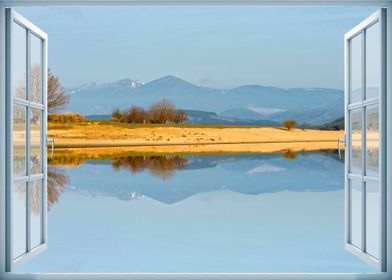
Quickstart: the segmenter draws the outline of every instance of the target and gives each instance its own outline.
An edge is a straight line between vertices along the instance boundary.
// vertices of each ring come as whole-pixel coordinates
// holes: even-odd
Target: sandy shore
[[[283,128],[275,127],[194,127],[187,126],[181,127],[170,126],[166,127],[129,127],[108,123],[93,122],[91,123],[72,124],[66,126],[62,125],[50,124],[48,136],[55,139],[55,148],[88,148],[111,147],[126,147],[127,151],[131,150],[137,152],[257,152],[274,152],[289,149],[295,151],[306,150],[337,149],[337,138],[343,138],[344,131],[325,131],[296,129],[289,131]]]

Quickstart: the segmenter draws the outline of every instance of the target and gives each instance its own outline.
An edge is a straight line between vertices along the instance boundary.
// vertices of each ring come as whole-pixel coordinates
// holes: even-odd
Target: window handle
[[[55,142],[54,138],[48,138],[47,141],[48,144],[51,143],[51,159],[55,158],[54,157],[54,142]]]
[[[345,143],[345,139],[339,138],[338,141],[338,153],[339,159],[343,158],[341,156],[341,143]]]

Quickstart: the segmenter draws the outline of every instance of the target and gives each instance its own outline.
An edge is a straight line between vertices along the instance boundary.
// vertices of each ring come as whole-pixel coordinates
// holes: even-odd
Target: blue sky
[[[95,7],[67,8],[52,8],[17,8],[19,12],[47,32],[49,36],[49,66],[61,79],[64,87],[71,87],[94,81],[100,83],[108,82],[124,78],[140,79],[144,81],[150,81],[166,75],[174,75],[201,85],[222,88],[229,88],[246,84],[256,84],[288,88],[297,87],[322,87],[343,89],[343,35],[378,8],[299,8],[245,7],[151,7],[107,8]]]

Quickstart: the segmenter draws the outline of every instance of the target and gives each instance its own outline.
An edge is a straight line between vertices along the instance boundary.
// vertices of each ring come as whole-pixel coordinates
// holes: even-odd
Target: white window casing
[[[175,0],[168,1],[158,0],[51,0],[0,0],[0,224],[0,279],[87,279],[160,279],[165,280],[190,279],[194,280],[211,279],[217,280],[252,279],[294,279],[334,279],[383,280],[392,279],[392,215],[387,215],[392,212],[392,172],[387,170],[392,170],[392,67],[392,1],[386,0],[381,1],[361,0],[287,0],[283,1],[279,0],[183,0],[179,1]],[[10,268],[6,266],[7,258],[6,228],[8,219],[6,215],[7,195],[6,188],[9,177],[7,180],[7,141],[7,133],[10,129],[7,125],[9,101],[6,85],[7,72],[6,65],[7,58],[6,49],[7,44],[6,31],[6,9],[19,6],[147,6],[293,6],[316,6],[320,7],[327,6],[377,6],[385,9],[386,25],[386,41],[381,42],[386,54],[386,69],[384,78],[386,85],[385,100],[380,100],[380,109],[385,111],[384,134],[385,141],[384,146],[385,153],[381,155],[382,169],[381,181],[385,186],[384,193],[385,199],[384,210],[385,243],[381,253],[383,260],[383,272],[377,273],[282,273],[106,273],[102,274],[96,273],[40,273],[18,274],[7,272]]]

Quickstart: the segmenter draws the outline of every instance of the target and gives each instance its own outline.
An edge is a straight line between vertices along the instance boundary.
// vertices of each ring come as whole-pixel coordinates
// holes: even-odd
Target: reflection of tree
[[[26,111],[24,106],[14,105],[13,108],[13,166],[14,176],[25,175],[26,173]]]
[[[378,175],[379,163],[379,152],[378,148],[367,148],[366,153],[366,173],[367,175],[376,176]]]
[[[188,163],[187,159],[183,156],[127,156],[125,157],[120,157],[112,159],[112,166],[117,169],[125,169],[129,170],[134,173],[140,172],[144,170],[149,170],[151,174],[160,178],[164,180],[170,179],[173,175],[175,170],[185,169]]]
[[[62,171],[58,167],[48,167],[47,192],[47,206],[48,212],[52,206],[58,202],[60,197],[63,192],[65,187],[69,182],[69,177]],[[33,214],[38,214],[41,208],[42,189],[41,180],[35,180],[30,182],[30,204],[31,210]],[[20,200],[24,199],[26,192],[25,184],[24,183],[16,185],[16,191]]]
[[[39,64],[36,64],[31,68],[30,73],[30,100],[34,102],[41,103],[41,87],[42,81],[41,68]],[[15,90],[14,95],[17,97],[21,98],[26,99],[26,77],[24,76],[16,82]]]
[[[42,181],[40,180],[30,181],[30,207],[32,214],[39,215],[40,213],[41,206],[42,190],[42,184],[41,186]]]
[[[40,64],[36,64],[31,68],[30,73],[30,100],[34,102],[40,103],[42,102],[41,93],[42,76]]]
[[[47,84],[47,104],[49,113],[53,113],[61,110],[69,103],[70,97],[66,95],[64,89],[61,85],[59,77],[53,74],[50,69],[48,69]],[[29,84],[30,92],[30,101],[38,103],[42,103],[42,92],[41,88],[42,84],[41,64],[36,64],[31,67],[30,74],[30,86]],[[26,100],[26,77],[24,76],[16,82],[14,93],[15,96]]]
[[[52,206],[58,202],[60,197],[64,190],[65,186],[65,185],[69,184],[69,177],[63,171],[56,167],[48,166],[48,180],[47,184],[48,210],[50,210]]]
[[[378,105],[374,106],[369,106],[367,110],[366,111],[366,126],[367,130],[371,130],[378,131],[379,129],[379,114]]]
[[[16,155],[16,154],[14,151],[13,160],[13,175],[16,176],[24,176],[26,173],[26,160],[25,155],[21,156],[22,155]],[[21,152],[25,153],[25,149]],[[20,152],[21,151],[16,151],[16,152]]]
[[[297,153],[294,151],[290,149],[286,150],[283,154],[283,157],[286,159],[291,160],[295,160],[297,157]]]
[[[26,99],[26,89],[25,85],[26,77],[24,76],[23,78],[19,79],[16,83],[14,91],[14,96],[19,98]]]

